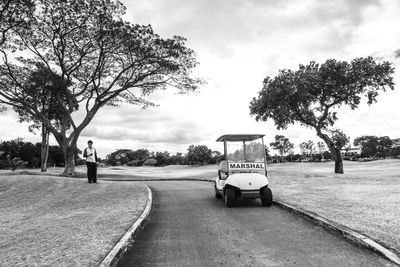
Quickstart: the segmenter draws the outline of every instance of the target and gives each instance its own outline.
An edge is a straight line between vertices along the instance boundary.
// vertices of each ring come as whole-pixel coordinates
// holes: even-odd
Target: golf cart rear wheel
[[[262,204],[262,206],[271,206],[272,204],[272,192],[270,188],[266,187],[264,187],[263,189],[262,187],[260,194],[261,192],[261,197],[260,197]]]
[[[229,188],[225,190],[225,203],[227,207],[233,207],[235,204],[235,198],[236,200],[235,191],[232,189]]]

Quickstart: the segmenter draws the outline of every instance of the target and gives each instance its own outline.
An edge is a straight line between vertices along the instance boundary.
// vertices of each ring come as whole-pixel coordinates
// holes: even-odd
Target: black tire
[[[263,187],[265,188],[262,188],[260,193],[261,193],[260,199],[261,199],[262,206],[271,206],[272,204],[272,198],[273,198],[271,189],[267,187]]]
[[[216,187],[214,188],[215,190],[215,198],[217,199],[221,199],[222,197],[222,196],[218,191]]]
[[[225,190],[225,203],[227,207],[233,207],[235,204],[236,197],[235,195],[235,191],[232,189],[229,188]]]

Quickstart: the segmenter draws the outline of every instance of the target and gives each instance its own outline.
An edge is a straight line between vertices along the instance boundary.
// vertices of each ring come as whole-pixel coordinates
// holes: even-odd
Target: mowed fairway
[[[150,218],[145,227],[136,237],[135,241],[122,258],[118,265],[122,267],[133,266],[194,266],[198,267],[209,266],[330,266],[395,266],[386,260],[369,251],[349,243],[339,236],[334,235],[300,217],[278,207],[262,207],[259,200],[238,200],[235,208],[226,208],[223,201],[214,197],[211,183],[196,181],[148,181],[148,185],[152,188],[154,195],[153,207]]]
[[[312,211],[322,216],[365,234],[392,249],[400,253],[400,160],[389,159],[369,162],[358,162],[344,161],[344,174],[333,174],[334,162],[316,163],[296,163],[268,164],[268,175],[274,196],[286,202],[307,210]],[[175,179],[196,179],[211,180],[216,178],[218,165],[195,167],[186,166],[150,167],[139,167],[135,168],[121,167],[112,167],[103,169],[104,177],[113,177],[110,179],[134,180]]]
[[[207,200],[209,204],[218,205],[216,211],[229,214],[233,211],[224,207],[223,202],[213,199],[212,184],[204,183],[198,193],[196,189],[200,182],[180,181],[172,182],[169,187],[160,186],[167,182],[146,182],[150,180],[180,179],[195,180],[212,180],[217,174],[217,165],[195,167],[185,166],[151,167],[120,167],[99,168],[100,183],[96,185],[87,185],[85,179],[68,179],[25,175],[21,176],[0,176],[0,206],[2,213],[0,219],[0,247],[1,263],[7,266],[19,264],[30,265],[96,265],[112,246],[139,215],[144,206],[145,188],[128,180],[138,180],[153,186],[157,198],[163,192],[171,191],[171,197],[180,192],[189,194],[195,191],[198,195],[192,200],[178,200],[189,205],[191,209],[201,209],[201,203],[195,208],[189,203],[195,203],[199,198]],[[400,160],[382,160],[371,162],[344,162],[345,175],[333,174],[333,162],[319,163],[289,163],[268,165],[270,183],[275,197],[286,202],[315,213],[365,234],[392,249],[400,252]],[[239,211],[256,209],[268,212],[259,206],[259,202],[243,207]],[[164,212],[156,199],[153,215]],[[213,259],[205,257],[211,263],[219,263],[217,258]],[[202,211],[200,215],[205,217],[209,211]],[[155,228],[148,225],[148,231],[153,232]],[[120,181],[111,183],[103,179]],[[146,236],[141,235],[141,241],[145,240]],[[78,168],[79,172],[84,172],[84,168]],[[246,263],[255,263],[249,259]],[[274,207],[274,212],[281,210]],[[181,218],[175,217],[178,222]]]
[[[276,196],[288,203],[316,213],[324,217],[363,233],[384,244],[400,253],[400,160],[381,160],[370,162],[354,162],[344,161],[344,174],[333,174],[333,162],[321,163],[296,163],[274,164],[269,166],[270,183]]]
[[[141,215],[147,200],[147,191],[144,186],[127,182],[111,182],[101,181],[97,184],[88,184],[86,179],[73,179],[53,177],[29,176],[2,176],[0,178],[0,266],[97,266],[126,231],[136,220]]]

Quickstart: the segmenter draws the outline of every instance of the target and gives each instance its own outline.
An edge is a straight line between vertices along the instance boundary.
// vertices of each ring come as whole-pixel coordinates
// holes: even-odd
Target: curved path
[[[145,182],[152,188],[154,195],[153,209],[150,216],[150,220],[136,238],[134,243],[119,262],[119,266],[392,266],[391,263],[371,252],[351,244],[339,237],[335,236],[303,219],[275,206],[262,208],[258,200],[241,200],[235,208],[226,208],[222,200],[214,199],[212,184],[207,182],[177,181],[158,181],[156,182]]]

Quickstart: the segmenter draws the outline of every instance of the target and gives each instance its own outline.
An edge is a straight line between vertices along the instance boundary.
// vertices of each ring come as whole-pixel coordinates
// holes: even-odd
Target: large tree
[[[32,15],[34,8],[34,3],[30,0],[1,0],[0,3],[0,49],[3,47],[6,41],[9,36],[12,29],[17,28],[25,28],[29,25]],[[6,110],[6,107],[0,104],[0,112]]]
[[[379,137],[375,136],[362,136],[356,138],[353,143],[355,146],[359,146],[361,149],[361,156],[372,157],[374,156],[383,157],[390,155],[392,148],[393,144],[395,140],[390,139],[390,137],[386,136]]]
[[[356,109],[364,96],[367,100],[368,105],[374,103],[380,91],[384,91],[388,88],[394,89],[393,75],[394,69],[389,62],[377,62],[371,57],[357,58],[349,62],[330,59],[321,65],[313,61],[307,65],[300,65],[298,70],[281,70],[277,76],[273,78],[268,77],[264,80],[263,87],[258,96],[250,102],[250,113],[256,116],[256,121],[272,119],[278,129],[286,129],[290,124],[299,123],[304,126],[313,128],[318,136],[326,143],[335,161],[335,173],[343,173],[343,167],[340,148],[336,147],[329,133],[337,120],[337,109],[344,105],[348,106],[352,109]]]
[[[353,142],[354,146],[360,147],[361,149],[361,156],[363,157],[365,156],[369,158],[370,157],[375,156],[378,151],[377,149],[379,141],[378,137],[376,136],[363,136],[355,138]]]
[[[289,141],[289,139],[282,135],[276,135],[274,138],[274,142],[271,142],[270,145],[272,149],[278,150],[281,158],[281,162],[283,162],[283,156],[287,154],[288,152],[294,148],[294,144]]]
[[[4,44],[7,38],[10,33],[15,28],[24,28],[28,27],[34,10],[34,4],[32,0],[1,0],[0,3],[0,47]]]
[[[313,156],[314,152],[315,154],[316,148],[315,150],[315,145],[314,141],[310,140],[309,139],[306,143],[306,148],[308,152],[309,155],[312,156]]]
[[[382,157],[386,158],[390,153],[393,143],[389,136],[383,136],[379,138],[379,141],[377,149],[378,149],[379,156]]]
[[[208,146],[202,145],[190,145],[187,150],[187,159],[190,165],[202,164],[202,165],[206,164],[210,162],[212,158],[212,150],[207,147]]]
[[[13,28],[11,36],[6,42],[6,48],[2,49],[2,62],[0,66],[0,103],[24,110],[47,127],[63,150],[65,155],[65,174],[75,173],[74,155],[79,135],[92,120],[97,112],[106,105],[116,105],[122,101],[144,107],[154,105],[145,98],[157,89],[165,89],[170,86],[175,87],[182,93],[195,90],[202,81],[190,77],[191,70],[198,64],[193,50],[186,47],[184,38],[177,36],[166,40],[154,33],[150,25],[146,26],[128,23],[122,19],[126,9],[118,0],[72,0],[58,1],[34,0],[36,8],[29,28],[19,27]],[[62,78],[62,85],[58,101],[66,116],[60,123],[50,121],[33,103],[39,103],[40,99],[26,91],[29,85],[26,79],[39,63],[43,64],[49,71]],[[78,109],[79,116],[73,116]],[[14,51],[22,51],[23,57],[19,53]]]
[[[59,95],[64,93],[63,86],[63,79],[58,75],[54,75],[54,73],[49,71],[43,64],[38,64],[35,71],[33,71],[27,79],[27,84],[25,91],[30,97],[24,100],[28,102],[37,99],[41,100],[38,103],[32,102],[28,104],[35,105],[39,112],[48,120],[59,129],[62,122],[67,115],[65,111],[62,107],[66,105],[67,97],[64,95]],[[18,114],[20,122],[27,122],[31,123],[28,128],[30,132],[35,133],[36,129],[41,129],[42,140],[41,147],[41,172],[47,172],[47,162],[49,150],[49,131],[45,124],[41,122],[34,116],[33,116],[24,109],[19,107],[14,107],[14,109]]]
[[[335,148],[339,150],[340,156],[341,159],[341,151],[350,143],[350,137],[345,134],[342,130],[338,129],[333,129],[332,131],[331,129],[329,136]],[[339,169],[343,170],[343,165],[342,160],[340,160],[339,165],[339,166],[334,165],[336,166],[334,167],[339,167]]]
[[[326,149],[325,143],[320,141],[318,142],[317,143],[317,148],[319,153],[321,157],[321,160],[324,160],[324,153]]]
[[[308,140],[308,141],[303,142],[299,145],[302,155],[303,153],[304,158],[308,158],[308,156],[312,159],[314,155],[316,149],[315,148],[315,144],[312,140]]]

